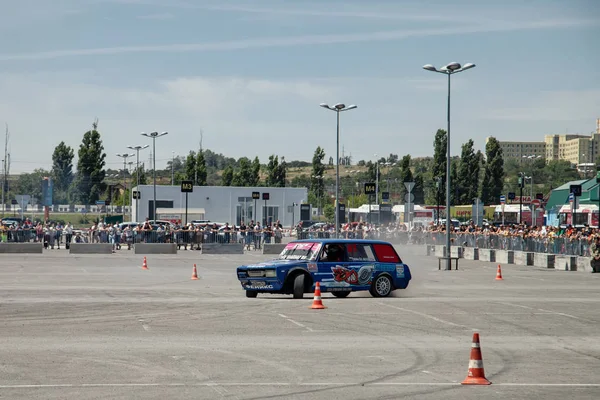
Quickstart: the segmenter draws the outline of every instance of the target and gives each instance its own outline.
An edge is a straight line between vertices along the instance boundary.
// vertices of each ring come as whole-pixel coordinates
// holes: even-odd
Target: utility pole
[[[519,202],[520,206],[519,213],[519,224],[523,224],[522,215],[523,193],[524,183],[524,174],[525,173],[521,172],[519,173],[518,182],[520,193],[520,198]]]
[[[2,172],[3,176],[2,185],[2,217],[6,216],[5,215],[5,200],[7,200],[7,194],[6,194],[8,187],[8,172],[10,165],[10,155],[8,152],[8,146],[10,134],[9,135],[8,124],[6,124],[5,138],[4,155],[2,162],[2,166],[3,168]]]

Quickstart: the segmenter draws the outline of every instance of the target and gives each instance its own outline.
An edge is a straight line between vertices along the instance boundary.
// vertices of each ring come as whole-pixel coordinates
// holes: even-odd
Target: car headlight
[[[276,270],[272,269],[268,269],[266,270],[265,271],[265,277],[273,278],[276,277]]]

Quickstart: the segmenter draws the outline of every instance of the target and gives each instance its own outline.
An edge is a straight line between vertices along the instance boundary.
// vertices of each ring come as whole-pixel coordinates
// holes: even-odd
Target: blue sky
[[[157,141],[157,166],[164,166],[173,151],[179,156],[197,148],[202,130],[204,147],[236,158],[257,155],[264,163],[271,153],[293,159],[310,160],[317,145],[324,147],[327,155],[335,155],[335,114],[318,106],[321,102],[357,104],[358,109],[341,114],[341,144],[354,160],[374,159],[374,154],[431,155],[434,132],[446,126],[446,77],[423,70],[421,65],[474,62],[478,67],[452,77],[452,152],[458,154],[461,144],[470,138],[483,150],[487,135],[503,140],[543,140],[544,133],[591,133],[600,114],[600,55],[596,39],[600,37],[600,2],[592,0],[472,1],[329,0],[325,1],[241,0],[22,0],[3,4],[3,23],[0,28],[0,121],[8,123],[11,134],[12,172],[26,172],[51,166],[51,151],[62,140],[77,149],[83,135],[97,116],[110,168],[123,165],[114,154],[126,151],[126,145],[149,143],[140,131],[170,131],[169,135]]]

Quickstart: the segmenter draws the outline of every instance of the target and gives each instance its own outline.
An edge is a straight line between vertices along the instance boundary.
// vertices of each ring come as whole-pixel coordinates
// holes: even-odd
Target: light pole
[[[322,107],[336,112],[337,116],[336,143],[336,172],[335,205],[334,207],[335,211],[335,238],[339,238],[339,146],[340,116],[340,112],[346,111],[357,108],[357,105],[350,105],[346,107],[346,105],[342,103],[335,104],[332,108],[324,102],[319,105]]]
[[[474,63],[468,63],[463,66],[456,62],[452,62],[439,69],[430,64],[423,65],[423,68],[429,71],[445,74],[447,75],[447,85],[448,89],[447,98],[447,154],[446,177],[446,263],[446,270],[451,270],[451,254],[450,211],[450,174],[451,158],[450,135],[450,121],[451,87],[451,75],[475,67]]]
[[[131,157],[135,154],[130,154],[126,153],[120,154],[120,153],[115,155],[123,159],[124,164],[123,173],[123,181],[124,185],[123,200],[123,222],[125,222],[125,211],[126,201],[125,197],[127,185],[126,181],[127,163],[127,158]]]
[[[156,221],[156,164],[156,157],[155,142],[156,138],[163,136],[168,134],[168,132],[164,132],[160,133],[156,132],[147,133],[141,132],[142,135],[147,137],[152,138],[153,144],[153,188],[153,220]]]
[[[136,186],[138,189],[138,193],[139,191],[140,179],[139,158],[139,153],[140,151],[149,147],[149,145],[139,145],[135,146],[128,146],[128,148],[136,151],[136,180],[137,178]],[[139,195],[137,195],[135,201],[136,199],[136,222],[139,222],[139,209],[138,205]]]

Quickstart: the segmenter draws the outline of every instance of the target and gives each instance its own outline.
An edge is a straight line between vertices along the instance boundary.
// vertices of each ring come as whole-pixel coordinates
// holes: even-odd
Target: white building
[[[244,187],[204,186],[195,186],[192,193],[188,193],[188,222],[194,219],[203,219],[223,223],[228,222],[233,225],[239,225],[243,219],[247,224],[250,220],[259,221],[262,225],[267,218],[271,223],[279,220],[286,228],[299,221],[300,211],[300,204],[307,202],[308,194],[307,188]],[[163,214],[178,215],[186,209],[186,194],[181,192],[180,186],[170,186],[156,185],[156,191],[157,215]],[[136,199],[131,199],[133,220],[143,221],[147,217],[154,220],[152,212],[154,194],[153,193],[153,185],[141,185],[138,190],[137,186],[132,191],[140,191],[140,199],[136,203]],[[252,197],[252,192],[260,192],[260,198],[256,201]],[[269,193],[269,200],[263,200],[263,193]],[[165,209],[173,209],[172,214]],[[253,212],[256,203],[257,213]],[[205,218],[197,217],[203,213]],[[189,218],[193,212],[195,218]]]

